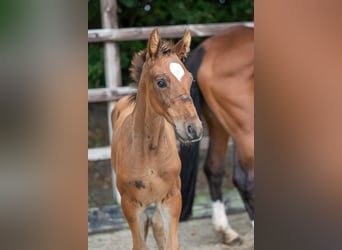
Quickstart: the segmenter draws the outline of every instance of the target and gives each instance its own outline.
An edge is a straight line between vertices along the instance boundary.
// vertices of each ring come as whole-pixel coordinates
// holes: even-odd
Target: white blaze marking
[[[181,80],[184,75],[184,71],[181,65],[177,63],[172,62],[171,64],[170,62],[170,70],[173,75],[180,81],[181,81]]]
[[[253,227],[254,229],[254,220],[251,221]]]

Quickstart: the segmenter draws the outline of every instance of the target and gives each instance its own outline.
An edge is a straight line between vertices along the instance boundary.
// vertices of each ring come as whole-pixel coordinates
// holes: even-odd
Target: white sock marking
[[[173,75],[180,81],[181,81],[181,80],[184,75],[184,71],[181,65],[177,63],[171,62],[169,68],[170,66],[170,70]]]
[[[224,231],[228,226],[228,220],[226,215],[225,208],[224,204],[220,201],[216,201],[212,203],[213,212],[212,221],[212,222],[214,226],[215,230],[220,231]]]
[[[254,220],[252,220],[251,222],[252,224],[253,229],[254,227]]]
[[[212,221],[214,226],[214,229],[219,232],[221,232],[224,234],[226,242],[230,242],[234,240],[239,237],[238,233],[231,228],[228,221],[228,217],[227,217],[224,204],[220,201],[217,201],[212,203],[213,213]]]

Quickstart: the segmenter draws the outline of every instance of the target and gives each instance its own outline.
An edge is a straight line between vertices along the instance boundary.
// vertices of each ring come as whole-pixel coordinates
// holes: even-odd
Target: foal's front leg
[[[167,226],[167,231],[166,250],[178,250],[179,248],[178,235],[178,227],[181,210],[181,202],[182,204],[180,188],[178,189],[177,187],[177,190],[174,190],[167,200],[164,201],[161,206],[162,206],[162,216],[165,216],[165,220],[167,223],[166,228]]]
[[[133,241],[133,250],[148,250],[148,248],[145,242],[147,233],[147,226],[148,220],[147,216],[145,212],[145,207],[141,206],[139,203],[126,198],[127,197],[122,197],[121,202],[122,209],[130,227],[131,232]]]

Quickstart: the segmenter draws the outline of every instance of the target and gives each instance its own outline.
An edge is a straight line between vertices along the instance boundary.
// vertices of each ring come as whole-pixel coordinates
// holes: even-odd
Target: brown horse
[[[233,181],[239,191],[254,227],[254,29],[243,26],[235,26],[225,32],[212,37],[206,40],[190,54],[185,64],[196,80],[192,85],[191,92],[198,114],[203,116],[208,126],[210,139],[209,150],[204,169],[209,185],[213,211],[212,221],[216,230],[224,234],[226,243],[232,244],[241,242],[238,234],[230,227],[222,199],[222,180],[224,175],[225,157],[229,137],[233,139],[237,153],[234,158]],[[198,165],[198,143],[186,147],[182,146],[180,154],[183,166],[181,171],[183,205],[181,220],[185,220],[190,216],[194,197]]]
[[[159,249],[178,249],[178,223],[181,210],[181,189],[180,172],[181,164],[178,154],[176,143],[177,138],[182,142],[188,143],[200,140],[202,136],[202,124],[198,117],[190,95],[190,88],[193,78],[181,61],[188,54],[191,37],[190,32],[186,31],[183,38],[175,45],[161,39],[158,30],[154,29],[151,34],[148,41],[147,49],[136,54],[132,61],[131,76],[138,85],[138,90],[136,95],[122,98],[116,105],[112,113],[113,132],[112,147],[112,161],[117,179],[117,187],[121,195],[121,205],[131,230],[133,241],[133,249],[148,249],[145,242],[149,220],[145,210],[149,205],[155,204],[155,210],[151,219],[153,233]]]

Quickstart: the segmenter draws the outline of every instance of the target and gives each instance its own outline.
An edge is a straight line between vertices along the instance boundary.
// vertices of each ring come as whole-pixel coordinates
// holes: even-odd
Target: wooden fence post
[[[121,85],[121,72],[120,59],[119,44],[112,42],[106,42],[104,45],[105,71],[105,75],[106,87],[110,88],[113,87],[117,87]],[[117,15],[117,4],[116,0],[101,0],[101,6],[102,24],[103,28],[107,28],[114,29],[118,28]],[[112,135],[111,116],[111,112],[114,106],[114,102],[108,102],[107,107],[107,111],[109,135],[109,140],[111,143]],[[116,188],[116,177],[112,167],[112,174],[113,192],[115,200],[120,204],[120,195]]]

